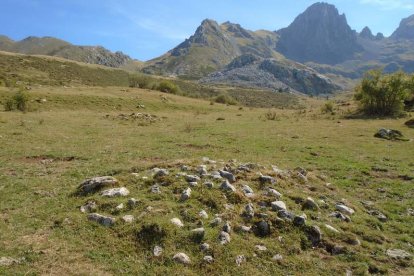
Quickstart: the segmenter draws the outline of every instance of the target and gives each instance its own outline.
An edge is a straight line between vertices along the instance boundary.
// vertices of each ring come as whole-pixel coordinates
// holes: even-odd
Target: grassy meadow
[[[304,109],[270,109],[212,104],[207,100],[187,98],[149,90],[120,87],[68,87],[34,86],[28,93],[30,97],[30,113],[0,111],[0,256],[25,259],[19,264],[0,267],[0,275],[166,275],[280,275],[344,275],[348,269],[356,275],[375,274],[414,275],[413,260],[393,260],[384,253],[389,249],[401,249],[414,254],[414,221],[408,210],[414,207],[414,182],[405,176],[414,176],[414,130],[404,126],[405,119],[345,119],[344,114],[352,107],[335,105],[336,115],[320,113],[324,102],[314,99],[304,100]],[[160,194],[150,194],[151,176],[148,170],[155,167],[164,167],[174,171],[180,163],[195,167],[201,164],[204,156],[224,164],[233,158],[242,163],[257,163],[263,165],[262,172],[272,174],[270,166],[275,165],[282,169],[306,168],[311,176],[307,184],[280,179],[275,186],[290,209],[297,213],[302,212],[300,202],[308,197],[325,200],[329,205],[317,211],[306,211],[309,225],[319,225],[326,240],[343,244],[346,238],[353,237],[362,243],[358,246],[347,245],[345,254],[333,255],[322,248],[309,248],[302,232],[291,225],[276,227],[270,236],[263,238],[250,234],[233,233],[231,244],[222,247],[217,241],[219,229],[208,226],[215,213],[224,212],[225,199],[217,187],[211,190],[195,188],[191,199],[183,204],[177,198],[186,183],[174,183]],[[96,194],[81,196],[75,194],[78,185],[88,177],[112,175],[132,192],[127,198],[103,198]],[[198,245],[188,238],[189,231],[201,224],[195,215],[203,208],[211,217],[203,222],[206,232],[205,241],[211,245],[215,261],[212,265],[204,265]],[[163,243],[164,251],[161,258],[152,257],[152,248],[136,239],[142,225],[159,224],[167,233]],[[114,227],[106,228],[88,220],[78,208],[92,198],[97,202],[99,213],[110,215],[119,219]],[[344,201],[356,210],[349,224],[329,217],[338,201]],[[410,142],[395,142],[374,138],[374,133],[381,127],[400,129]],[[227,198],[236,205],[236,210],[225,215],[235,225],[242,222],[238,214],[248,200],[242,196],[236,199]],[[368,214],[363,202],[367,201],[389,218],[386,223]],[[172,262],[172,255],[183,251],[191,257],[192,265],[185,266]],[[154,121],[125,119],[120,114],[128,115],[134,112],[148,113],[157,117]],[[114,207],[131,197],[139,200],[138,208],[114,211]],[[177,230],[168,222],[173,216],[184,220],[185,227]],[[137,220],[131,224],[121,223],[120,216],[131,213]],[[3,86],[0,90],[2,103],[13,92]],[[236,255],[246,255],[247,262],[239,267],[235,262]],[[266,245],[269,251],[254,254],[254,245]],[[248,184],[257,192],[260,188],[252,175]],[[330,233],[323,224],[330,224],[341,232]],[[276,263],[270,259],[280,253],[284,259]],[[273,212],[267,211],[271,219],[277,215]]]

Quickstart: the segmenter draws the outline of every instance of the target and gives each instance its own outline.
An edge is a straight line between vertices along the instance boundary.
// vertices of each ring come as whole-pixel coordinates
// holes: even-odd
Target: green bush
[[[215,98],[215,102],[218,103],[232,105],[237,105],[237,101],[229,95],[225,94],[221,94]]]
[[[322,107],[321,109],[322,113],[328,114],[327,113],[333,114],[334,112],[334,106],[333,102],[329,101],[327,101]]]
[[[365,74],[363,79],[356,89],[355,99],[360,102],[362,111],[367,115],[392,116],[401,114],[404,107],[404,102],[414,90],[414,78],[402,72],[398,72],[393,74],[383,74],[381,70],[371,70]]]
[[[129,86],[132,88],[144,88],[148,89],[151,88],[151,84],[152,82],[151,78],[146,76],[133,75],[129,77]]]
[[[21,111],[24,112],[28,111],[28,108],[29,98],[27,94],[21,91],[18,92],[10,98],[5,100],[4,107],[5,111],[12,111],[16,109]]]
[[[156,89],[162,92],[170,93],[173,94],[177,94],[179,91],[179,89],[177,85],[170,81],[161,81]]]

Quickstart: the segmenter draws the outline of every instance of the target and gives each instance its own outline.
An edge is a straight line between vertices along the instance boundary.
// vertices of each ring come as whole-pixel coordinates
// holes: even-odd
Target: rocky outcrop
[[[401,21],[399,26],[395,32],[391,35],[391,39],[398,40],[414,40],[414,15],[411,16],[407,18],[406,18]]]
[[[305,12],[301,14],[288,27],[278,31],[280,38],[276,49],[288,58],[296,61],[303,62],[311,61],[326,64],[337,64],[353,57],[355,53],[363,49],[358,45],[356,32],[350,29],[344,14],[340,15],[335,6],[324,3],[316,3],[308,8]]]

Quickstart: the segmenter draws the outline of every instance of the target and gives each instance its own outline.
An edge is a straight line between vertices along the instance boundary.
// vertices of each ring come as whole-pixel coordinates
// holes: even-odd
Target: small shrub
[[[322,107],[321,109],[322,113],[329,114],[327,113],[334,114],[334,106],[333,102],[329,101],[327,101]]]
[[[21,91],[18,91],[13,97],[14,102],[17,109],[23,112],[24,112],[28,110],[28,106],[29,98],[27,94]]]
[[[143,88],[147,89],[151,88],[151,78],[146,76],[130,76],[129,79],[129,86],[132,88]]]
[[[163,81],[158,85],[157,90],[158,90],[162,92],[174,94],[177,94],[179,91],[179,89],[177,85],[170,81]]]
[[[13,99],[10,98],[9,100],[8,98],[4,104],[4,107],[5,111],[13,111],[15,109],[15,105]]]
[[[278,117],[276,112],[274,111],[270,111],[270,110],[266,113],[265,114],[265,118],[268,120],[277,120]]]
[[[237,103],[237,101],[229,95],[225,94],[221,94],[215,98],[215,102],[218,103],[232,105],[236,105]]]

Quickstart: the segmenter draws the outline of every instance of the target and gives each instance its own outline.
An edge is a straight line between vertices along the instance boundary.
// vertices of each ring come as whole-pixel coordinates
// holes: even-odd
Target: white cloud
[[[360,0],[361,4],[366,4],[378,6],[382,9],[387,10],[401,9],[410,10],[414,10],[414,0]]]

